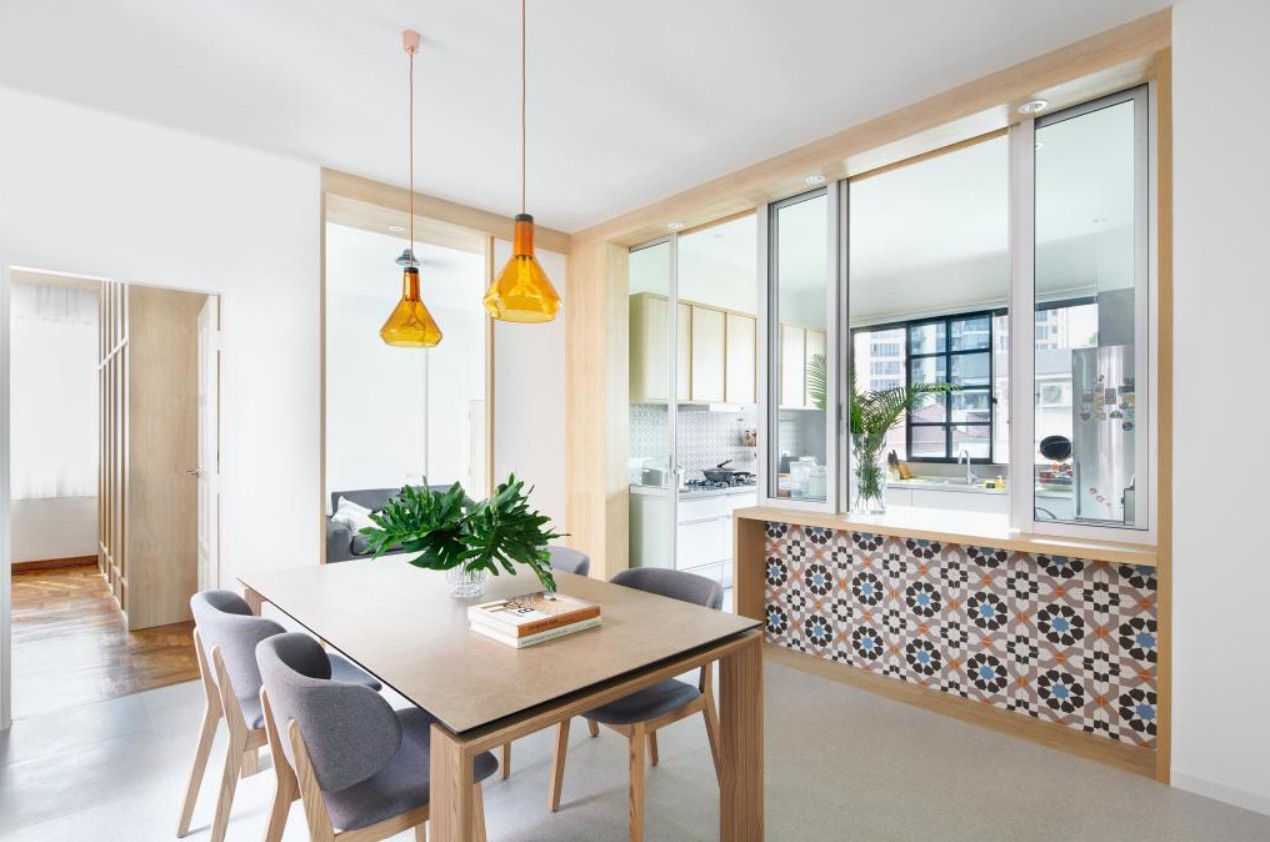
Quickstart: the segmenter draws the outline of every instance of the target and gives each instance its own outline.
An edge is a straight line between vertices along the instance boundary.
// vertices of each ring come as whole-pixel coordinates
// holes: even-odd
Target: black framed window
[[[996,398],[994,391],[994,322],[1005,311],[981,311],[860,328],[852,332],[858,357],[868,347],[868,371],[856,371],[861,390],[876,390],[920,384],[954,384],[958,390],[924,395],[901,429],[907,462],[954,462],[965,452],[976,463],[994,462],[994,422]]]

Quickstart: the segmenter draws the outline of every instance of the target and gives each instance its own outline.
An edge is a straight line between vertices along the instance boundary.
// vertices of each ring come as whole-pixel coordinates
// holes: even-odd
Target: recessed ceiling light
[[[804,180],[806,184],[811,185],[820,184],[826,182],[826,176],[819,174],[813,174],[805,177]]]
[[[1043,148],[1044,144],[1043,141],[1035,141],[1035,150],[1039,150]]]
[[[405,231],[405,227],[401,225],[397,225],[388,225],[387,230],[392,233],[402,233]]]
[[[1048,107],[1048,101],[1043,99],[1035,99],[1024,103],[1018,107],[1018,113],[1026,115],[1030,115],[1038,113]]]
[[[667,228],[672,231],[678,231],[682,230],[686,227],[684,222],[675,221],[667,224]]]

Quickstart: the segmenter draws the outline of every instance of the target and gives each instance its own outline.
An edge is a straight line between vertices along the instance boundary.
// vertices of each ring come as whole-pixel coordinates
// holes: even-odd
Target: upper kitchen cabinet
[[[756,371],[757,327],[755,318],[729,312],[726,316],[726,344],[725,401],[729,403],[746,404],[756,403]]]
[[[678,402],[695,403],[755,403],[755,374],[757,366],[757,337],[754,317],[693,303],[679,302],[676,353]],[[630,403],[666,403],[668,310],[666,298],[652,293],[639,293],[630,297]]]
[[[668,399],[668,303],[665,297],[649,293],[641,293],[630,297],[630,403],[665,403]],[[692,341],[693,319],[690,305],[680,303],[678,307],[678,317],[676,350],[677,380],[677,399],[681,401],[691,400],[692,379]]]
[[[818,365],[823,369],[826,344],[826,335],[824,331],[785,324],[780,324],[781,367],[780,372],[780,407],[784,409],[823,409],[817,402],[813,389],[808,388],[809,373]]]
[[[721,402],[725,399],[726,359],[728,350],[726,338],[726,314],[719,310],[693,305],[691,309],[691,400],[699,402]],[[752,362],[754,351],[752,343],[748,351],[748,357]],[[746,349],[739,349],[739,353],[746,354]]]

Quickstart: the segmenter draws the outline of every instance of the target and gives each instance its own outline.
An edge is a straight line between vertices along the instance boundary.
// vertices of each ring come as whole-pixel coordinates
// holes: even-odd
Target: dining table
[[[452,596],[445,574],[412,566],[404,555],[248,573],[239,577],[242,593],[257,614],[267,603],[433,717],[430,762],[430,839],[434,842],[470,842],[474,833],[473,765],[477,755],[715,661],[718,665],[719,777],[719,838],[728,842],[758,842],[764,838],[763,637],[759,621],[591,578],[555,572],[558,593],[599,604],[601,625],[518,650],[470,631],[467,609],[474,604],[542,591],[538,578],[529,570],[489,577],[485,596],[466,600]],[[643,828],[632,827],[632,840],[641,837]]]

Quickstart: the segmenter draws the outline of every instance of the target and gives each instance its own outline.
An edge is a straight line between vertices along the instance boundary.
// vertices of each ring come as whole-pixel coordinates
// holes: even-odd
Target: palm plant
[[[856,499],[852,509],[869,513],[881,513],[885,511],[885,467],[882,459],[888,432],[899,424],[904,415],[918,409],[924,395],[954,391],[961,388],[952,384],[913,384],[885,389],[858,392],[854,375],[851,379],[850,426],[857,484]]]
[[[461,569],[466,572],[485,571],[497,577],[501,569],[511,575],[515,574],[515,564],[523,564],[531,568],[547,590],[555,591],[547,543],[563,535],[548,528],[551,519],[530,507],[523,481],[512,475],[488,499],[474,503],[458,482],[444,490],[429,488],[425,479],[423,485],[406,487],[370,518],[375,525],[362,529],[376,558],[395,548],[418,555],[408,562],[417,567],[436,570]]]

